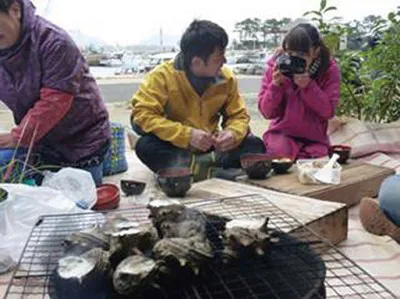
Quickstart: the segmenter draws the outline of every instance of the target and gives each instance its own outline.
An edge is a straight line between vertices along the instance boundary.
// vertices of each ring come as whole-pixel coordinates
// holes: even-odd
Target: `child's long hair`
[[[330,51],[323,41],[317,29],[312,25],[308,23],[302,23],[293,27],[285,36],[282,43],[283,50],[288,51],[292,51],[299,52],[308,53],[312,47],[320,47],[320,55],[321,63],[317,75],[317,77],[321,75],[327,71],[331,57]]]

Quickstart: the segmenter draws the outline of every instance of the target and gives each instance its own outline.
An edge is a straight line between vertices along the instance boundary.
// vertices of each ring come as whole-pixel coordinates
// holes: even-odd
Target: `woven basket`
[[[112,141],[109,149],[106,154],[105,159],[103,163],[103,175],[106,176],[124,172],[128,169],[128,166],[125,153],[125,131],[124,127],[120,124],[116,123],[111,123]]]

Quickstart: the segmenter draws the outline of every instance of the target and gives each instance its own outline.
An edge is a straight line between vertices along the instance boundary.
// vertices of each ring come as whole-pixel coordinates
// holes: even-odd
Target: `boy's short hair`
[[[199,57],[206,62],[209,56],[214,52],[216,48],[223,50],[225,50],[229,40],[226,32],[223,28],[216,24],[210,21],[204,20],[194,20],[189,26],[184,33],[181,39],[180,43],[180,47],[185,59],[185,63],[189,65],[194,57]]]

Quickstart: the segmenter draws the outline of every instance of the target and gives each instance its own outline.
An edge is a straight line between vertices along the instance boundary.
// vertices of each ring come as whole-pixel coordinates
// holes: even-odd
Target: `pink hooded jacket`
[[[269,132],[281,133],[288,136],[298,138],[329,145],[329,139],[327,135],[327,130],[328,120],[334,116],[336,107],[339,103],[340,91],[340,74],[338,66],[334,60],[330,61],[327,71],[316,79],[311,81],[309,85],[303,89],[299,89],[291,79],[285,77],[282,86],[277,86],[273,84],[272,75],[275,65],[275,59],[270,59],[267,64],[267,68],[262,81],[262,85],[258,97],[258,104],[259,110],[266,119],[272,119],[269,128],[264,134],[264,142]]]

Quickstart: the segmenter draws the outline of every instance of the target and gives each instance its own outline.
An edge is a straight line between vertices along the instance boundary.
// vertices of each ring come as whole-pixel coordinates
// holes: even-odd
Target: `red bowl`
[[[92,210],[103,210],[114,209],[118,207],[120,200],[120,193],[119,188],[117,185],[113,184],[101,184],[97,189],[97,200],[95,205]]]
[[[351,152],[351,148],[350,146],[342,145],[334,145],[329,148],[329,157],[330,157],[335,153],[339,155],[338,163],[342,164],[346,163],[349,158],[350,158]]]

